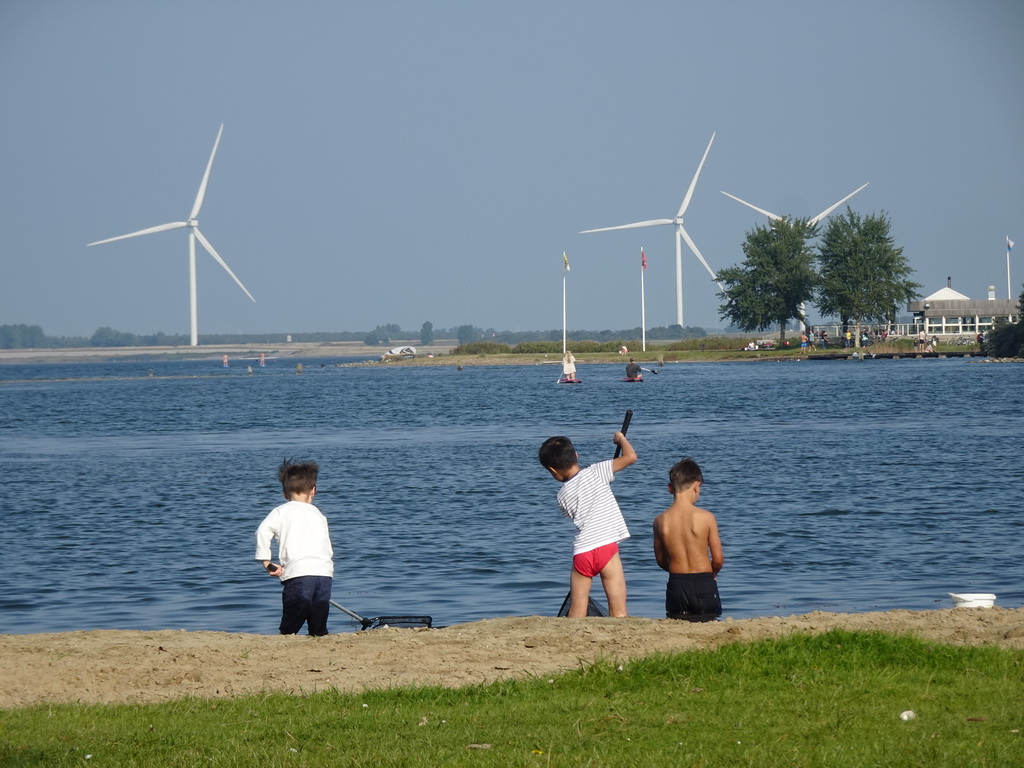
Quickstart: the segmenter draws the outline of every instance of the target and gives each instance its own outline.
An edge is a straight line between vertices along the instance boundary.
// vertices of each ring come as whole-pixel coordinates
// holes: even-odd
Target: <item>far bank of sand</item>
[[[149,361],[195,359],[219,360],[225,355],[234,360],[243,359],[256,360],[262,352],[267,358],[347,358],[364,356],[368,359],[378,359],[392,347],[368,346],[360,342],[290,342],[279,344],[172,346],[101,347],[54,349],[0,349],[0,364],[37,364],[136,360]],[[448,353],[454,345],[438,344],[427,346],[416,346],[420,355],[443,355]]]
[[[503,679],[555,674],[601,658],[623,661],[660,652],[679,652],[837,629],[888,632],[951,645],[987,645],[1024,650],[1024,609],[995,608],[842,614],[817,612],[804,615],[733,620],[702,624],[641,618],[615,619],[528,617],[497,618],[439,629],[385,629],[331,635],[321,638],[212,632],[99,630],[50,634],[0,635],[0,666],[4,671],[4,684],[0,689],[0,709],[50,702],[113,703],[149,703],[190,697],[223,698],[267,692],[298,694],[334,689],[350,692],[411,685],[464,686]]]
[[[225,354],[232,364],[251,363],[259,359],[261,352],[269,360],[294,360],[296,365],[306,359],[330,360],[334,358],[345,366],[445,366],[498,365],[558,365],[562,357],[558,354],[525,354],[451,355],[455,342],[424,346],[416,345],[416,358],[389,357],[387,353],[392,347],[368,346],[360,342],[292,342],[278,345],[233,345],[114,347],[55,349],[0,349],[0,364],[21,364],[90,363],[112,361],[128,361],[155,362],[186,359],[220,361]],[[622,356],[610,354],[577,355],[579,364],[625,364]],[[642,364],[654,366],[664,354],[656,350],[635,354]],[[363,362],[340,362],[363,357]]]

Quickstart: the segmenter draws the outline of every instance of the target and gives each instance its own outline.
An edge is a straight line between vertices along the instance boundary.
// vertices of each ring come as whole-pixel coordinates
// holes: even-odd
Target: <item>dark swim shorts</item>
[[[683,574],[674,573],[670,574],[666,592],[666,614],[668,618],[692,621],[712,621],[722,614],[722,608],[716,580],[711,572]]]

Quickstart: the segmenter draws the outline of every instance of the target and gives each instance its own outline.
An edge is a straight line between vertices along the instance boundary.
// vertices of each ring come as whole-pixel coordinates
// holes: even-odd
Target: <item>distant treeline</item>
[[[562,330],[536,331],[498,331],[492,328],[484,329],[471,325],[464,325],[446,329],[436,329],[427,321],[419,331],[407,331],[394,324],[378,326],[374,331],[240,334],[203,333],[200,342],[205,345],[280,345],[289,341],[317,343],[342,342],[361,342],[373,346],[416,341],[426,346],[438,340],[456,340],[461,344],[484,341],[512,345],[537,341],[562,341]],[[137,334],[104,327],[98,329],[90,336],[48,336],[39,325],[0,325],[0,349],[51,349],[93,347],[163,346],[187,346],[191,342],[188,334]],[[573,330],[566,333],[568,340],[606,342],[642,338],[642,328],[611,330]],[[706,337],[704,328],[672,326],[649,328],[646,335],[650,340],[671,340]]]
[[[121,347],[132,346],[186,346],[190,344],[189,334],[167,334],[160,332],[152,334],[137,334],[119,331],[108,327],[99,328],[90,336],[48,336],[38,325],[0,325],[0,348],[7,349],[34,348]],[[226,334],[204,333],[200,341],[206,345],[262,344],[286,344],[289,334],[283,333],[248,334]],[[341,341],[363,341],[366,332],[337,332],[333,333],[315,333],[291,334],[292,341],[320,342]]]

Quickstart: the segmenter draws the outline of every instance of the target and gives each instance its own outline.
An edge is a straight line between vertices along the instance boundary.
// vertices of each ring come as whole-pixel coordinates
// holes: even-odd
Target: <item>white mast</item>
[[[643,248],[641,246],[641,317],[642,339],[642,351],[646,351],[646,329],[645,308],[644,285],[644,278],[646,267],[646,259]]]

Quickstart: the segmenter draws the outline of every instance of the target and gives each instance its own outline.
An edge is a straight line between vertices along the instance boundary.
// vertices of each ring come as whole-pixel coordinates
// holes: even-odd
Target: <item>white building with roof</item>
[[[1016,300],[995,298],[995,286],[989,286],[987,300],[976,300],[962,294],[952,288],[951,279],[947,278],[947,286],[918,301],[908,303],[907,310],[913,314],[914,320],[913,332],[923,330],[930,336],[974,335],[992,330],[995,320],[1002,319],[1017,323],[1020,317]]]

